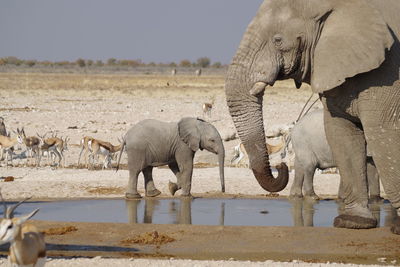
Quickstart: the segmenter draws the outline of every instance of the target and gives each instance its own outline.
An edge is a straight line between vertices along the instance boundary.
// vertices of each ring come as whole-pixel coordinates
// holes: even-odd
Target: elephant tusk
[[[260,94],[261,93],[263,93],[267,85],[265,82],[256,82],[253,86],[251,90],[249,92],[251,95],[256,96]]]

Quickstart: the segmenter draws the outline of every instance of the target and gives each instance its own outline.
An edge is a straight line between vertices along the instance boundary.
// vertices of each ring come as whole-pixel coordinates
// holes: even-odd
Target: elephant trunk
[[[242,62],[239,64],[232,64],[229,69],[226,84],[226,95],[228,107],[239,136],[249,157],[250,166],[258,182],[262,188],[270,192],[277,192],[282,190],[287,186],[289,174],[287,166],[283,163],[276,167],[278,170],[278,177],[274,178],[271,171],[265,136],[262,109],[262,97],[263,93],[260,89],[260,83],[256,84],[249,81],[245,78],[249,70],[245,68],[246,64]],[[251,92],[256,85],[260,94],[256,95]]]
[[[224,167],[225,151],[223,145],[221,145],[222,146],[222,150],[220,150],[219,154],[218,152],[219,169],[220,178],[221,186],[221,190],[224,194],[225,190],[225,184],[224,171]]]

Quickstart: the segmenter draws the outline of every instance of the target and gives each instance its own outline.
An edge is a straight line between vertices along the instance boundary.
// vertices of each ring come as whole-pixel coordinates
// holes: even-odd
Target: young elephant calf
[[[168,123],[156,120],[145,120],[138,123],[128,131],[123,142],[127,152],[128,158],[129,178],[128,189],[126,193],[126,198],[133,199],[141,197],[137,190],[137,179],[140,172],[144,173],[146,196],[151,197],[157,196],[161,193],[155,186],[153,181],[152,172],[153,167],[168,165],[177,178],[177,183],[170,182],[169,189],[173,196],[177,190],[182,189],[182,196],[190,196],[193,167],[193,160],[195,153],[198,149],[205,149],[218,155],[219,159],[219,167],[222,192],[225,192],[224,177],[224,164],[225,152],[222,140],[216,128],[209,123],[197,118],[183,118],[177,123]],[[117,164],[119,164],[123,149],[122,147]]]
[[[327,140],[324,128],[323,110],[319,109],[309,113],[298,122],[291,131],[291,138],[295,155],[295,177],[290,192],[290,197],[294,198],[303,197],[302,188],[304,191],[304,196],[315,199],[319,199],[314,190],[313,183],[315,170],[318,168],[322,170],[338,166],[333,159],[332,152]],[[367,179],[360,182],[369,188],[369,198],[374,201],[380,200],[380,189],[379,178],[372,157],[367,157]],[[343,189],[340,185],[339,192],[339,198],[343,198]]]

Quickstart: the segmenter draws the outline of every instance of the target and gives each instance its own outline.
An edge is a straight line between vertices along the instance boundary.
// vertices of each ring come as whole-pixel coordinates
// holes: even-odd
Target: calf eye
[[[276,46],[280,46],[282,43],[282,36],[278,34],[273,37],[273,42]]]

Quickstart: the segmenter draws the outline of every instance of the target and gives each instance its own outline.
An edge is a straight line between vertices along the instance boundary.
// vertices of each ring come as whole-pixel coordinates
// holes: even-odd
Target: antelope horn
[[[10,208],[9,206],[7,209],[6,214],[6,218],[11,219],[14,217],[14,214],[13,214],[16,208],[20,205],[27,200],[31,198],[32,197],[27,197],[29,198],[26,198],[14,205]]]

